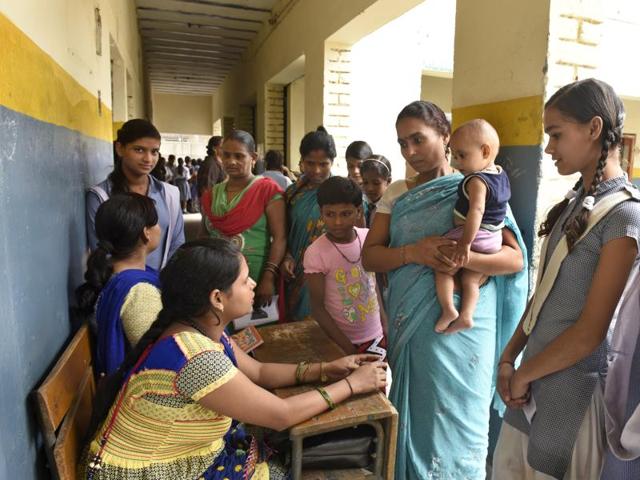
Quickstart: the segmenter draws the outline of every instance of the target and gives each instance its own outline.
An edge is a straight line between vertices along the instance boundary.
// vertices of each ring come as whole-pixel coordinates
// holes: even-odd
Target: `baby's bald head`
[[[459,126],[454,132],[452,136],[452,142],[455,136],[457,137],[465,142],[472,142],[479,146],[485,144],[489,146],[493,154],[496,156],[500,145],[499,141],[499,137],[495,129],[490,123],[483,119],[473,119]]]

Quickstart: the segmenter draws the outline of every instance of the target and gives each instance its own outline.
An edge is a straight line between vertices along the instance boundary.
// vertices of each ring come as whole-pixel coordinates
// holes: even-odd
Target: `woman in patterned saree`
[[[336,156],[336,149],[333,139],[321,125],[317,130],[306,134],[300,143],[301,169],[303,174],[299,180],[288,188],[286,194],[286,200],[288,223],[288,229],[287,253],[282,264],[282,270],[288,280],[286,286],[287,312],[288,320],[301,320],[310,315],[311,311],[309,294],[304,279],[303,259],[306,248],[325,232],[325,227],[321,217],[317,201],[317,190],[320,184],[330,177],[333,161]]]
[[[173,256],[161,274],[163,309],[152,326],[126,358],[119,370],[104,382],[96,397],[87,451],[80,466],[80,478],[94,479],[219,480],[259,480],[288,478],[287,470],[269,458],[270,449],[245,433],[239,421],[273,429],[282,430],[314,416],[355,394],[373,391],[385,385],[384,365],[371,355],[351,355],[329,363],[289,365],[260,363],[241,351],[223,330],[230,321],[251,311],[255,284],[249,276],[246,260],[237,247],[225,239],[203,239],[185,245]],[[325,375],[334,383],[283,400],[266,390],[305,382],[316,382]]]
[[[366,270],[389,273],[388,311],[388,355],[393,374],[390,398],[399,411],[400,419],[395,477],[408,480],[430,478],[484,480],[488,441],[490,407],[495,388],[496,356],[515,328],[525,305],[527,290],[526,258],[523,243],[510,211],[507,216],[501,252],[489,255],[473,253],[466,268],[480,272],[489,277],[481,288],[472,329],[462,330],[454,322],[444,334],[434,331],[441,310],[435,294],[434,270],[452,273],[458,269],[450,259],[454,242],[442,237],[453,225],[453,210],[458,185],[463,177],[449,166],[447,155],[450,126],[442,110],[432,103],[418,101],[406,106],[398,116],[396,127],[401,153],[418,175],[391,184],[378,204],[376,215],[364,245],[363,264]],[[461,298],[456,293],[455,300],[458,305]]]
[[[222,142],[222,163],[228,178],[203,192],[201,199],[202,223],[203,229],[207,236],[228,238],[239,246],[249,266],[249,275],[257,283],[256,292],[256,306],[260,307],[271,302],[272,296],[278,291],[277,284],[280,264],[284,256],[286,248],[285,208],[282,189],[271,179],[252,175],[252,168],[257,157],[254,139],[249,133],[239,130],[233,130]]]

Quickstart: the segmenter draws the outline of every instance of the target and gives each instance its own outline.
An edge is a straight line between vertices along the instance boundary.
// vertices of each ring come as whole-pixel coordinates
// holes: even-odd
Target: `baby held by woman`
[[[471,251],[487,254],[499,252],[502,245],[502,230],[511,193],[509,180],[505,171],[494,163],[499,149],[499,138],[495,129],[486,120],[476,119],[463,124],[452,135],[450,142],[453,164],[464,176],[458,187],[458,199],[454,208],[454,228],[444,236],[457,242],[452,260],[460,267],[464,268],[468,264]],[[451,333],[472,327],[474,310],[479,297],[479,288],[484,274],[465,269],[461,273],[462,292],[461,309],[457,310],[453,302],[454,284],[454,276],[446,273],[435,271],[437,295],[443,313],[435,325],[435,330],[440,333]]]

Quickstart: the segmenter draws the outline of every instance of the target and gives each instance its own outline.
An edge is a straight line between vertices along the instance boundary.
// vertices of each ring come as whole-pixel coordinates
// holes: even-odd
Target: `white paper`
[[[234,330],[240,330],[249,326],[259,326],[275,322],[279,320],[279,315],[277,306],[278,302],[278,295],[273,295],[271,304],[264,307],[262,309],[266,314],[267,316],[263,318],[253,318],[254,313],[253,312],[237,319],[233,320]]]
[[[531,395],[529,402],[523,406],[523,411],[526,417],[528,422],[531,424],[532,419],[535,414],[536,410],[536,403],[533,397],[533,395]]]

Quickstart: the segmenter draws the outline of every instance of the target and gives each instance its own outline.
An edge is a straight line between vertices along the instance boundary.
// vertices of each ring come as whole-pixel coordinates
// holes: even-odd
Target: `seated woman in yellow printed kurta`
[[[355,394],[373,391],[385,385],[384,365],[371,355],[351,355],[328,363],[291,365],[283,364],[262,364],[242,352],[223,331],[229,321],[251,312],[255,283],[249,276],[247,263],[236,246],[224,239],[206,239],[186,244],[177,251],[161,274],[163,308],[156,321],[125,360],[119,370],[105,381],[96,398],[88,449],[80,467],[81,478],[94,479],[214,480],[265,479],[288,478],[288,471],[268,458],[268,451],[244,431],[240,422],[282,430],[316,415]],[[325,377],[335,383],[282,400],[265,389],[292,385],[301,381],[314,382]]]

